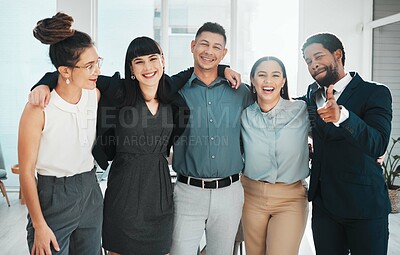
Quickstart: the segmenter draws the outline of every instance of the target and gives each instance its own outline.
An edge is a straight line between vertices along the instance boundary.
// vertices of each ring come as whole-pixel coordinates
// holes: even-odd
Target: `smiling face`
[[[274,106],[279,100],[280,96],[280,92],[285,83],[286,79],[283,76],[283,72],[281,67],[275,60],[271,60],[261,62],[255,70],[254,77],[251,77],[251,83],[255,88],[257,95],[257,101],[261,104],[268,104]]]
[[[98,76],[100,73],[100,66],[101,60],[97,52],[97,50],[94,46],[85,49],[81,54],[78,61],[75,65],[75,67],[70,67],[70,73],[69,77],[71,84],[79,87],[85,89],[92,89],[96,88],[96,84]]]
[[[194,59],[194,63],[195,69],[200,70],[198,71],[217,70],[218,65],[225,56],[227,51],[225,47],[225,40],[223,36],[217,33],[214,33],[206,31],[198,35],[195,40],[192,41],[191,46],[191,50],[193,54]]]
[[[328,50],[324,48],[322,44],[318,43],[313,43],[304,49],[304,58],[309,70],[310,75],[317,81],[319,85],[327,87],[330,85],[335,83],[342,78],[343,68],[341,62],[341,58],[342,54],[340,49],[339,49],[332,53]]]
[[[158,54],[151,54],[134,58],[131,62],[131,73],[134,74],[140,85],[151,86],[158,86],[160,80],[163,74],[164,62],[162,55]]]

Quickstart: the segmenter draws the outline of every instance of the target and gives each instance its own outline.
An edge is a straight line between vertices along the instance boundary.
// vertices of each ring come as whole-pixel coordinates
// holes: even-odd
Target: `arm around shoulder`
[[[50,89],[50,91],[54,89],[57,85],[57,84],[59,73],[58,71],[53,71],[55,72],[48,72],[34,85],[31,89],[31,91],[35,89],[37,86],[41,85],[45,85],[49,87]]]
[[[37,106],[39,106],[43,109],[44,108],[48,105],[50,98],[50,92],[56,87],[58,82],[59,73],[60,72],[57,71],[53,72],[49,72],[44,75],[31,89],[31,91],[28,99],[30,104]]]
[[[174,99],[179,90],[186,84],[192,75],[195,68],[191,67],[176,74],[172,76],[165,74],[165,86],[164,90],[161,90],[161,96],[165,98],[167,100],[165,101],[170,101]]]

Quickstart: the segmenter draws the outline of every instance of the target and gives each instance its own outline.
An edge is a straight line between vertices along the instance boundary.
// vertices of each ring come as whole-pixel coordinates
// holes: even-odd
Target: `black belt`
[[[228,177],[216,180],[208,181],[185,176],[180,174],[179,173],[177,180],[180,182],[190,185],[203,188],[204,189],[216,189],[226,187],[239,180],[239,174],[235,174]]]

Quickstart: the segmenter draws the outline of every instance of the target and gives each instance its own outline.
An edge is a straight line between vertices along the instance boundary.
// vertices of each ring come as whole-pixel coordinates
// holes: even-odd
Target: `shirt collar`
[[[228,82],[226,79],[219,76],[209,85],[208,86],[202,81],[201,80],[194,72],[188,81],[189,86],[191,87],[195,85],[198,85],[208,87],[218,86],[220,85]]]
[[[337,91],[335,92],[341,93],[350,82],[352,79],[351,75],[349,73],[345,73],[347,74],[340,80],[336,83],[334,85],[334,89]]]
[[[82,92],[80,100],[75,104],[71,104],[66,101],[57,93],[55,89],[51,92],[51,99],[56,106],[62,110],[69,112],[75,113],[80,111],[84,111],[86,106],[88,102],[88,92],[86,89],[82,89]]]
[[[353,77],[349,74],[351,73],[346,73],[346,75],[340,80],[336,83],[334,85],[334,89],[337,93],[341,93],[350,82],[351,81]],[[317,83],[319,89],[322,87]],[[324,91],[328,89],[326,88],[324,88]]]
[[[257,101],[251,106],[254,110],[260,113],[265,116],[276,116],[277,112],[280,112],[281,109],[284,108],[283,103],[284,99],[280,97],[279,100],[275,106],[268,112],[263,112],[260,107]]]

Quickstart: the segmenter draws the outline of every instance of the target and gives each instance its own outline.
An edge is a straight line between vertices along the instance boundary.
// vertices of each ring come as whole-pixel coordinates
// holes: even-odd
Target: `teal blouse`
[[[266,181],[272,183],[280,182],[291,183],[304,179],[309,175],[309,163],[308,138],[309,124],[307,108],[305,102],[299,101],[286,100],[281,98],[273,109],[268,112],[262,112],[259,106],[256,102],[244,110],[241,116],[241,127],[244,149],[244,158],[245,162],[244,175],[254,180]]]

